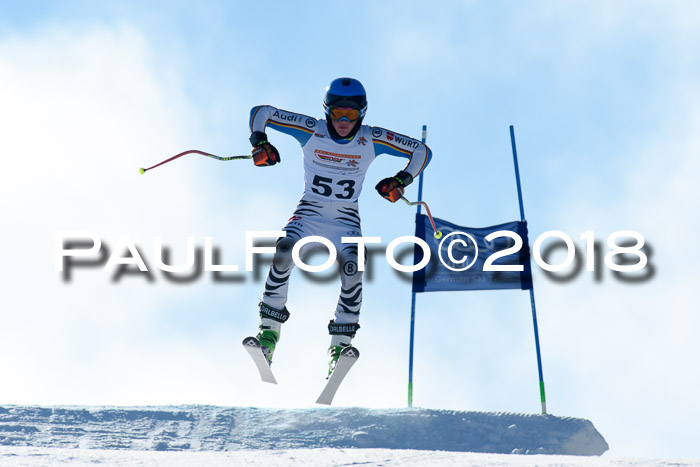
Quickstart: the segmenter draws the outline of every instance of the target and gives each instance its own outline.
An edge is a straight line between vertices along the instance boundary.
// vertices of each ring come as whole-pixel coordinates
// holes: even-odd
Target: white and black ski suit
[[[275,255],[266,280],[262,302],[281,311],[287,302],[289,277],[293,267],[292,248],[299,239],[309,236],[322,236],[333,243],[338,253],[341,281],[341,290],[335,313],[335,324],[357,323],[362,301],[362,273],[358,268],[358,253],[356,244],[341,243],[341,237],[361,236],[361,224],[357,201],[360,194],[367,169],[378,155],[385,154],[407,158],[409,162],[403,170],[416,178],[427,165],[431,157],[431,150],[422,142],[382,128],[362,125],[352,138],[338,140],[330,136],[325,119],[318,119],[268,106],[258,106],[251,109],[250,126],[251,132],[264,132],[269,127],[294,137],[302,146],[305,184],[304,193],[295,211],[283,229],[288,235],[278,241]],[[306,247],[318,247],[318,244],[307,244],[301,250],[302,256]]]

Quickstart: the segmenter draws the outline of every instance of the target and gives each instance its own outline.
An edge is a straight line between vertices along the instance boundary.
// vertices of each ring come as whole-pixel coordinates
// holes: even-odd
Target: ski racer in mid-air
[[[258,106],[251,109],[250,123],[252,152],[255,165],[261,167],[274,165],[280,162],[279,151],[270,143],[265,130],[269,127],[294,137],[302,146],[303,156],[305,189],[296,209],[284,228],[286,235],[278,240],[259,307],[260,317],[260,331],[257,337],[268,362],[271,363],[282,325],[291,316],[286,307],[290,274],[293,268],[292,249],[297,241],[308,236],[321,236],[333,243],[338,253],[341,287],[334,318],[328,327],[331,338],[329,350],[329,374],[333,371],[342,349],[349,346],[359,327],[359,315],[362,302],[362,272],[358,267],[358,243],[341,243],[341,237],[362,237],[358,201],[367,169],[378,155],[387,154],[408,159],[408,164],[393,176],[385,178],[374,187],[381,196],[393,203],[402,197],[405,188],[424,170],[431,158],[431,150],[422,142],[382,128],[362,124],[367,108],[367,97],[364,87],[358,80],[350,78],[337,78],[327,87],[323,105],[326,119],[318,119],[268,106]],[[312,243],[301,248],[301,255]]]

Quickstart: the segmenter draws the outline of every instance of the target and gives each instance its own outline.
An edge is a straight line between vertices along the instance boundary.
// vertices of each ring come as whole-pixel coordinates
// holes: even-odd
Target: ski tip
[[[256,337],[247,337],[243,339],[242,344],[243,346],[248,347],[258,347],[261,345]]]
[[[345,348],[341,351],[341,356],[346,356],[352,358],[359,358],[360,354],[358,349],[354,347],[350,346]]]

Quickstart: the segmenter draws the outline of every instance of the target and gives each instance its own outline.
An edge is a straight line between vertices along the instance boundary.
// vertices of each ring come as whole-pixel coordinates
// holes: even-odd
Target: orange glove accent
[[[404,192],[404,188],[399,180],[395,177],[390,177],[384,179],[378,183],[375,187],[380,195],[384,198],[388,200],[393,203],[399,200],[403,196]]]
[[[252,149],[253,161],[256,166],[269,166],[274,165],[279,162],[281,162],[281,159],[279,153],[275,147],[269,143],[265,142]]]

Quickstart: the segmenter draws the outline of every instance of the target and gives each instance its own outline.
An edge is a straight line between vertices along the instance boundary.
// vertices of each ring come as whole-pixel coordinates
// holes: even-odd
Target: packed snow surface
[[[601,455],[609,446],[590,422],[582,419],[541,415],[467,412],[420,409],[369,409],[357,408],[271,409],[201,406],[147,407],[58,407],[0,406],[0,445],[4,446],[0,460],[7,461],[27,458],[54,462],[83,460],[87,463],[100,461],[132,463],[137,460],[130,454],[110,451],[138,451],[237,452],[220,458],[238,462],[265,456],[268,462],[286,463],[294,459],[302,461],[325,452],[343,453],[358,462],[370,462],[364,455],[372,452],[389,462],[403,463],[451,457],[445,452],[521,454]],[[155,457],[149,454],[146,458],[171,463],[178,459],[185,463],[189,456]]]
[[[269,465],[273,466],[302,465],[326,466],[347,465],[402,466],[406,465],[515,466],[700,466],[696,461],[596,457],[608,450],[608,445],[590,422],[582,419],[555,416],[412,409],[319,408],[293,410],[200,406],[136,407],[74,407],[0,406],[0,465],[40,466],[66,464],[73,466],[104,464],[114,466]]]
[[[244,465],[287,466],[291,465],[328,466],[356,465],[369,466],[467,466],[490,467],[518,466],[565,467],[619,467],[623,466],[646,467],[681,467],[700,466],[700,461],[621,458],[607,458],[555,455],[528,455],[473,453],[437,451],[377,449],[345,449],[323,448],[319,449],[212,451],[191,451],[169,452],[117,450],[93,450],[54,448],[12,447],[0,449],[0,465],[40,466],[64,464],[74,467],[100,465],[133,467],[144,466],[185,467],[197,466],[224,467]]]

